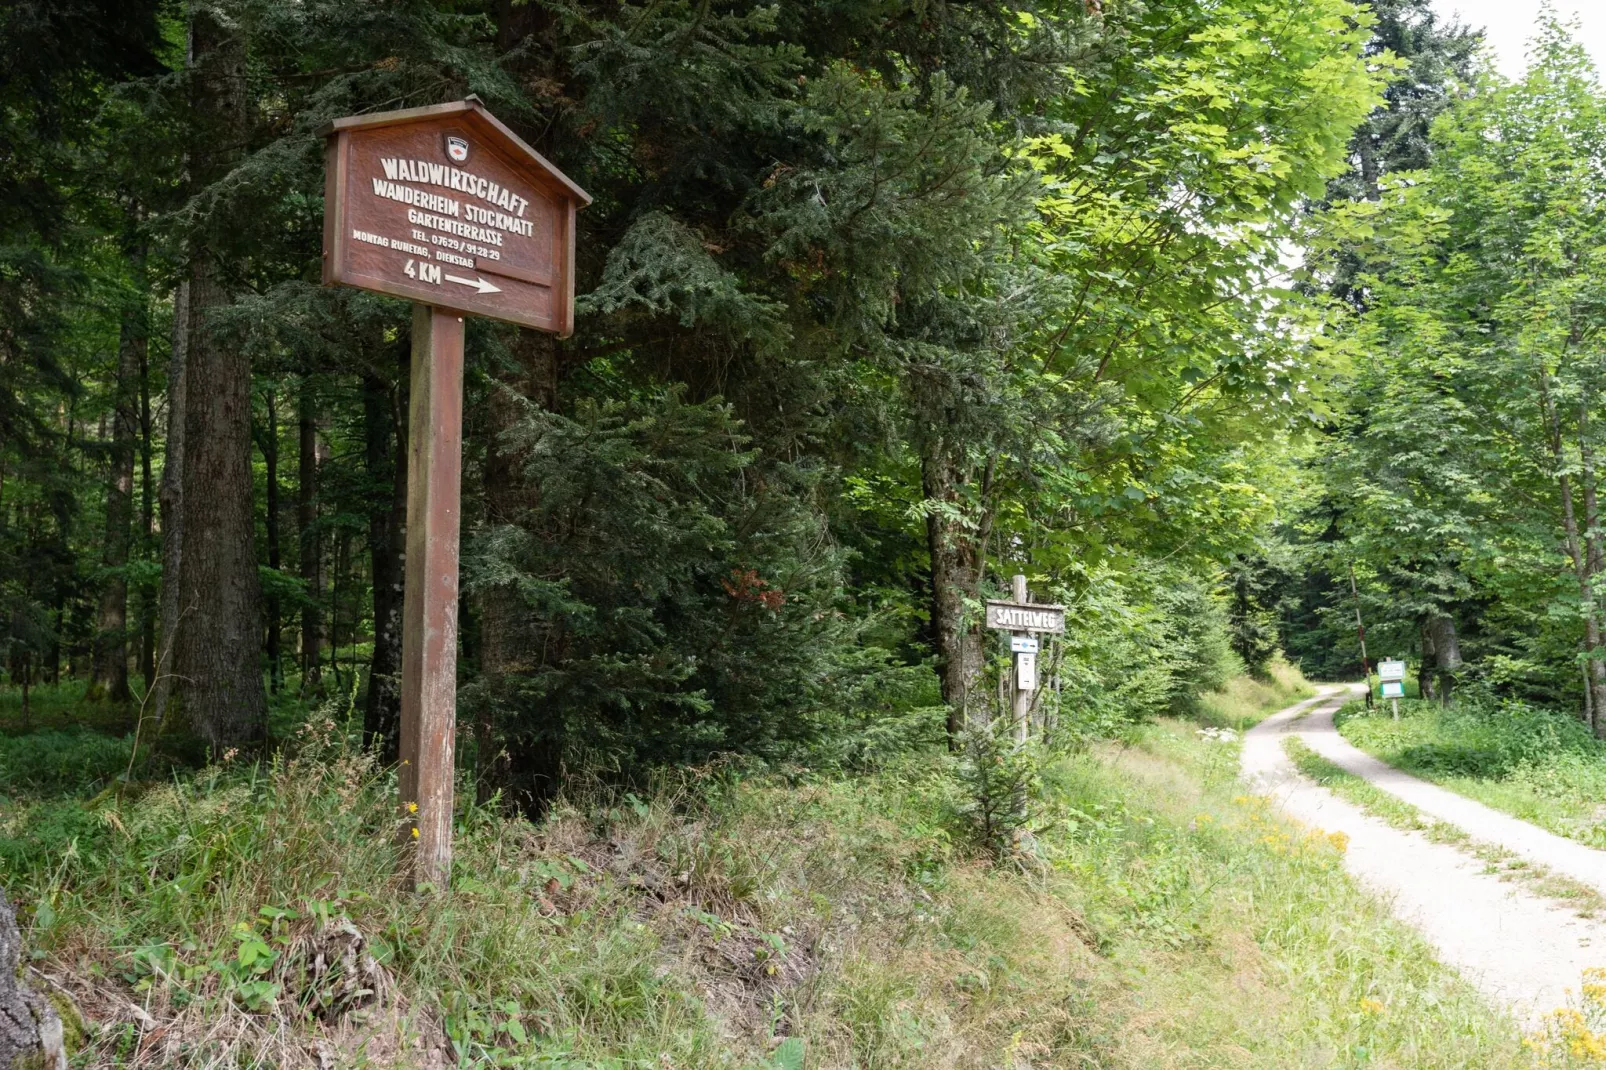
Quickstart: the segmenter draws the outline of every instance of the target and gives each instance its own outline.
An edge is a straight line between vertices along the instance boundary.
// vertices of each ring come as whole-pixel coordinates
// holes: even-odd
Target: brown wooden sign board
[[[986,626],[993,629],[1022,632],[1038,632],[1060,634],[1065,630],[1065,606],[1058,605],[990,600],[986,602]]]
[[[488,317],[566,336],[573,328],[575,213],[590,197],[471,98],[460,102],[338,119],[327,128],[323,282],[351,286],[414,301],[408,460],[408,483],[399,772],[400,834],[412,847],[410,863],[414,884],[446,889],[451,876],[463,376],[465,315]]]
[[[497,319],[567,336],[573,328],[575,210],[590,203],[589,196],[471,97],[461,102],[338,119],[326,128],[326,192],[323,282],[357,287],[471,315]]]

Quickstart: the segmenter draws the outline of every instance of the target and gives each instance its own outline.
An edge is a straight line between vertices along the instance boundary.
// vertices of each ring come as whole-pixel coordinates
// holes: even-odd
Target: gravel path
[[[1345,867],[1365,885],[1391,902],[1395,915],[1420,931],[1436,947],[1440,958],[1529,1025],[1548,1011],[1565,1006],[1585,967],[1606,966],[1606,923],[1586,919],[1513,883],[1483,872],[1484,863],[1451,845],[1433,842],[1420,832],[1398,830],[1299,775],[1282,747],[1286,735],[1297,735],[1324,757],[1481,841],[1496,844],[1575,879],[1606,890],[1606,856],[1399,772],[1354,748],[1335,733],[1331,714],[1354,693],[1337,687],[1275,715],[1244,734],[1240,773],[1253,790],[1270,797],[1285,814],[1307,825],[1349,836]]]

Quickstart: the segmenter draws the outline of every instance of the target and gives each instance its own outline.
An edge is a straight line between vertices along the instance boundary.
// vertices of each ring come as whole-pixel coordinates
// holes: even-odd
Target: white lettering
[[[392,182],[403,181],[439,186],[478,197],[502,208],[519,218],[504,222],[492,222],[489,218],[482,220],[509,232],[533,237],[533,224],[524,218],[530,202],[510,189],[479,175],[452,167],[419,160],[381,158],[380,163],[386,179]],[[380,192],[379,180],[374,178],[376,195],[389,196]],[[444,197],[443,203],[455,203]],[[437,207],[438,212],[449,210]],[[448,214],[460,214],[454,210]]]
[[[418,211],[410,208],[408,212],[408,219],[410,223],[454,234],[477,241],[499,246],[503,245],[503,235],[498,232],[441,216]]]
[[[374,195],[453,216],[460,215],[460,204],[456,200],[373,177],[372,182]]]

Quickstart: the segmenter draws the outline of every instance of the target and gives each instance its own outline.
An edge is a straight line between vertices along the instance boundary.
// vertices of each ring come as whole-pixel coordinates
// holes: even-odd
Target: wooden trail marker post
[[[575,212],[592,198],[498,120],[473,96],[459,102],[338,119],[327,127],[323,278],[326,285],[346,285],[413,300],[399,778],[404,838],[413,842],[412,873],[415,884],[446,888],[451,873],[464,341],[464,315],[480,315],[567,337],[573,326]]]
[[[1065,621],[1065,607],[1058,605],[1030,603],[1024,574],[1012,577],[1012,601],[989,600],[986,604],[986,623],[989,628],[1010,632],[1014,664],[1012,676],[1012,725],[1015,742],[1022,745],[1027,740],[1033,695],[1038,688],[1037,657],[1039,644],[1035,633],[1063,634]]]

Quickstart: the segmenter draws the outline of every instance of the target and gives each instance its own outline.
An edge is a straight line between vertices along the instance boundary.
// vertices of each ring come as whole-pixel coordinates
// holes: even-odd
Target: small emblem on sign
[[[446,136],[447,155],[453,162],[462,163],[468,159],[469,151],[469,145],[465,139],[454,136]]]

